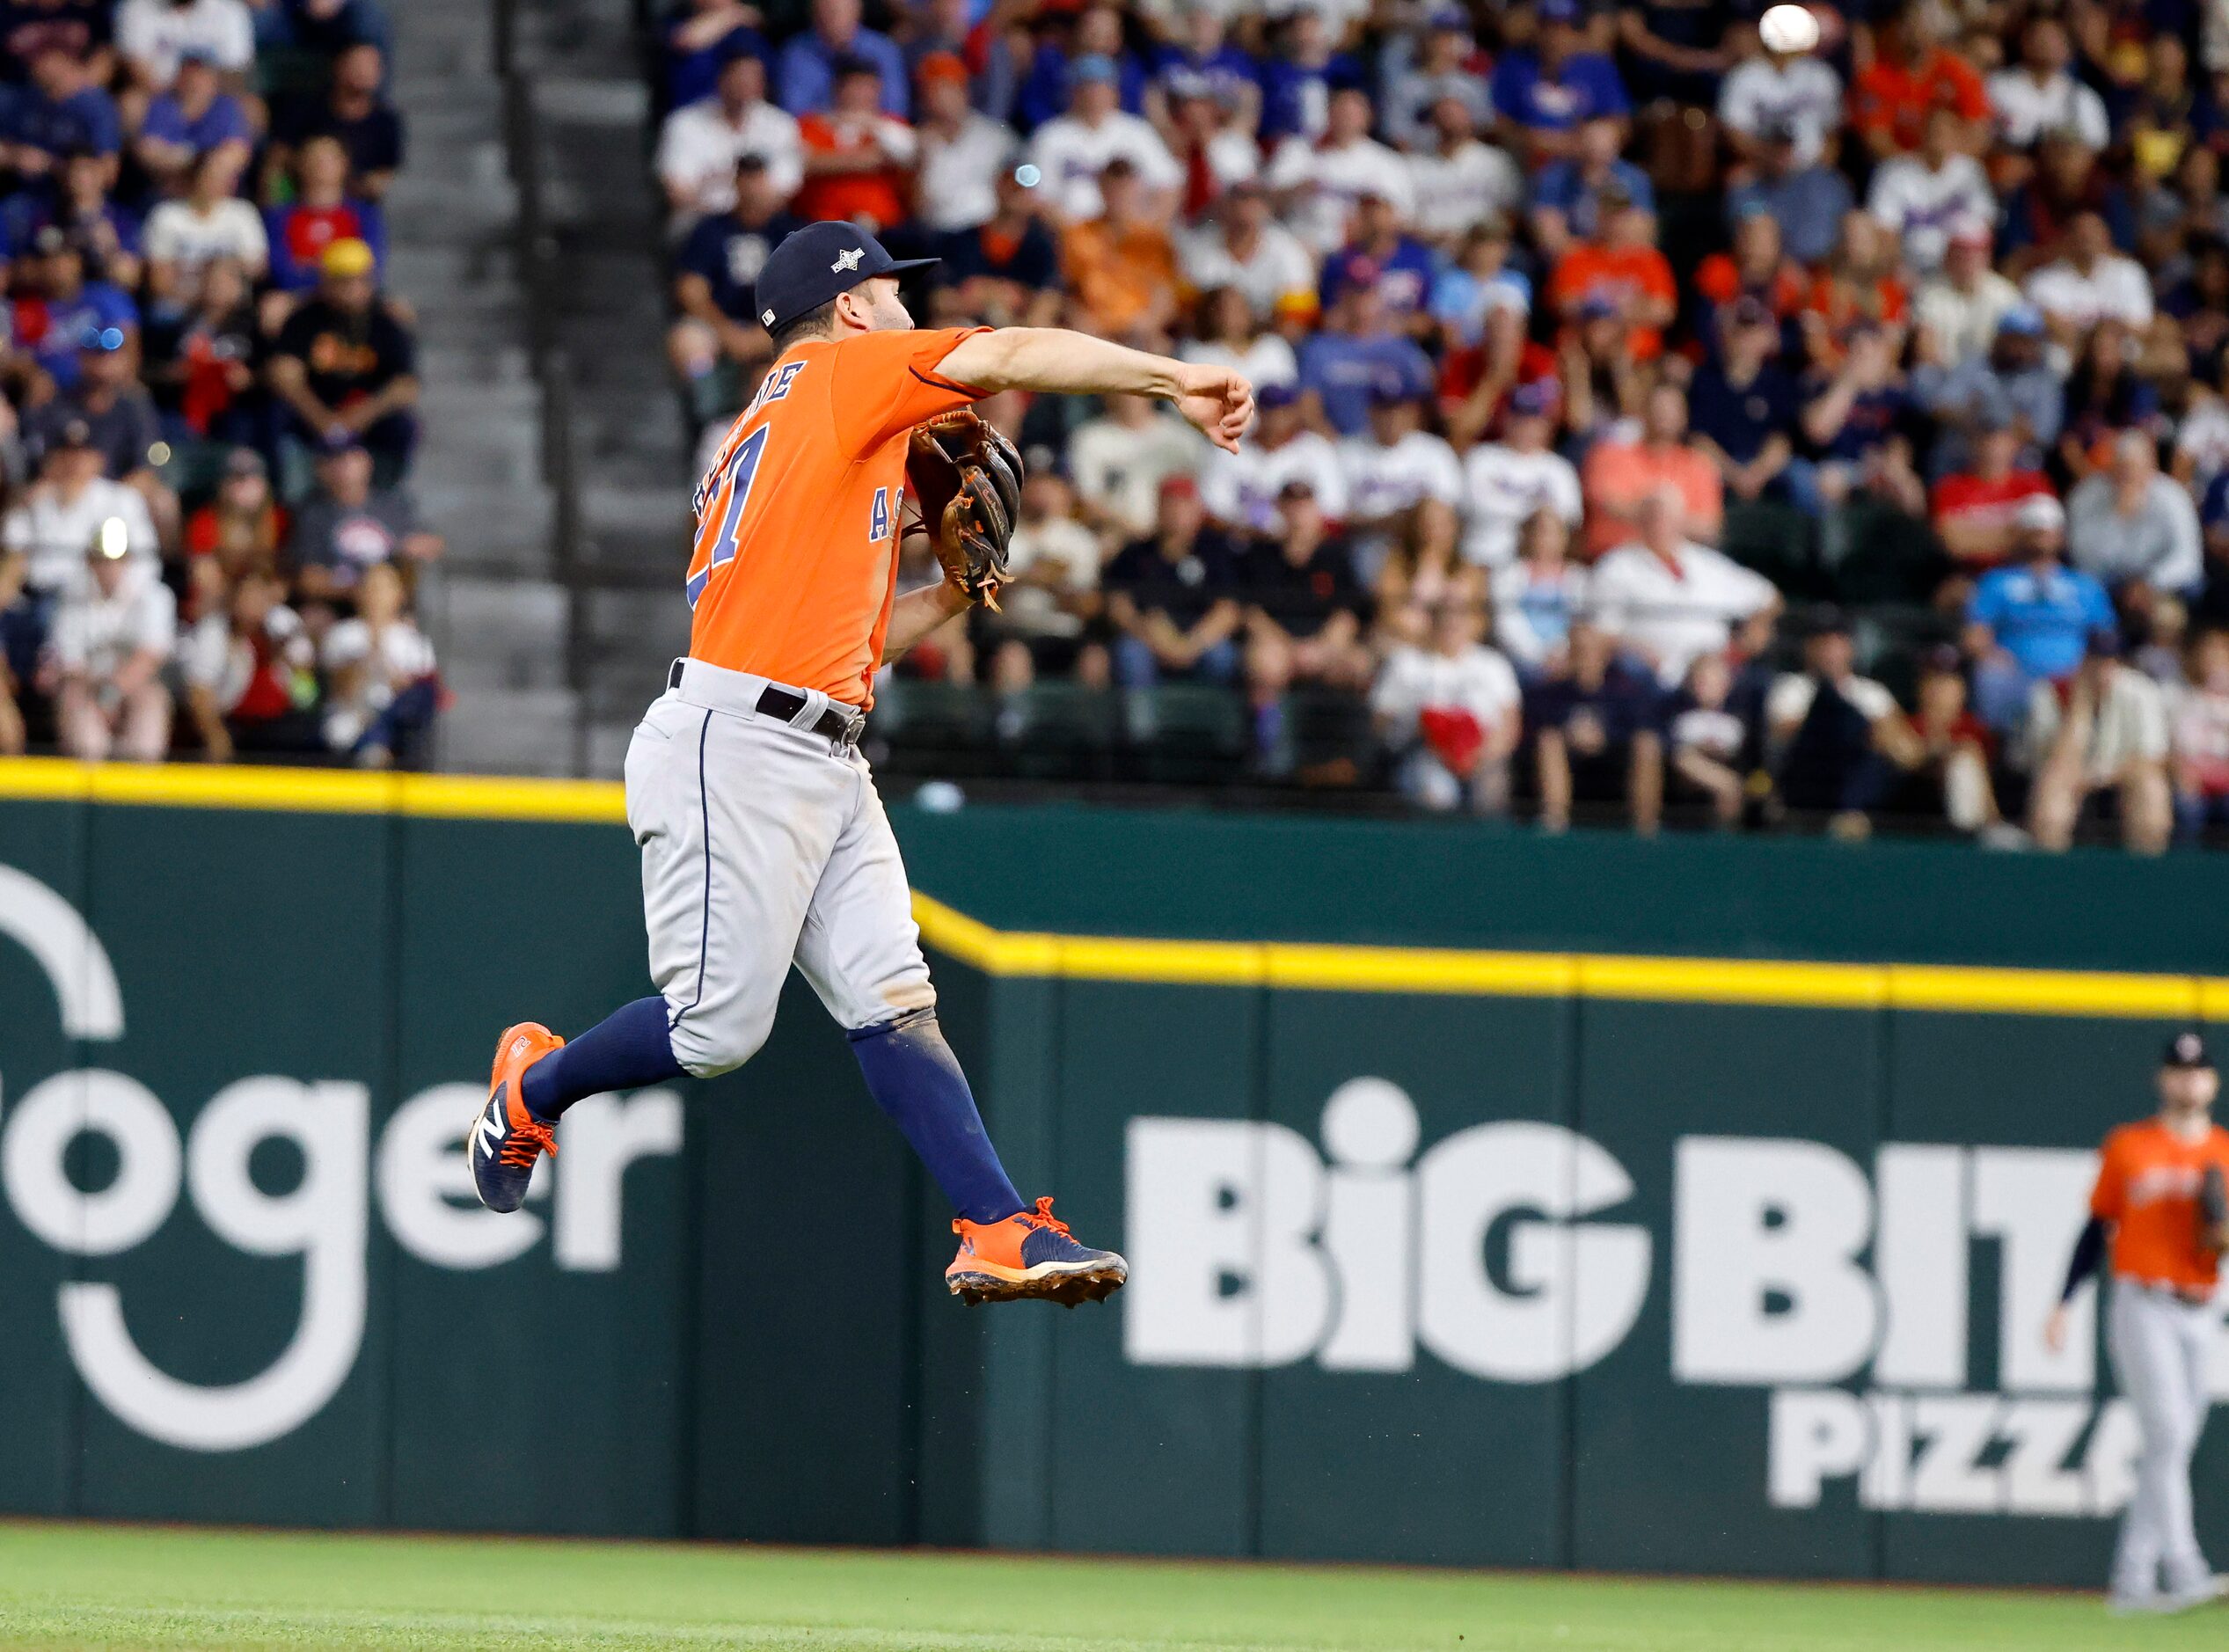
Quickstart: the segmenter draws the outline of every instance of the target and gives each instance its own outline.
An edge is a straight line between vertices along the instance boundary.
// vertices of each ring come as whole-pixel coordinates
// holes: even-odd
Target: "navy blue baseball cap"
[[[2189,1070],[2211,1069],[2213,1064],[2203,1035],[2196,1030],[2180,1032],[2168,1042],[2162,1053],[2161,1063],[2162,1067]]]
[[[755,286],[755,303],[759,321],[771,331],[789,324],[870,278],[895,274],[937,263],[937,259],[894,259],[874,236],[845,221],[823,221],[808,224],[786,236],[768,257]]]

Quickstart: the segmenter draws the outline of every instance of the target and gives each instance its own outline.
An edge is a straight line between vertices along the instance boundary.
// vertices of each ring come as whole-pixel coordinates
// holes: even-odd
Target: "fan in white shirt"
[[[802,149],[796,121],[790,114],[764,99],[765,68],[757,57],[742,52],[721,68],[716,95],[671,112],[661,128],[654,164],[679,228],[700,217],[727,210],[734,203],[734,174],[738,157],[756,152],[766,161],[770,180],[785,201],[797,191],[803,176]]]
[[[1726,77],[1721,86],[1718,113],[1723,126],[1746,145],[1761,145],[1767,134],[1784,129],[1794,134],[1797,164],[1807,167],[1821,162],[1827,140],[1843,124],[1844,103],[1841,83],[1834,71],[1817,57],[1765,53],[1744,60]]]
[[[919,106],[917,195],[921,222],[942,234],[976,228],[996,216],[998,205],[995,179],[1012,164],[1017,141],[1012,128],[970,108],[965,68],[946,54],[929,59],[919,70]]]
[[[132,657],[148,652],[166,662],[175,641],[176,600],[150,559],[134,554],[121,536],[113,536],[113,559],[103,551],[80,559],[81,574],[73,580],[57,607],[49,643],[61,670],[103,682],[113,677]]]
[[[1200,292],[1229,286],[1242,293],[1257,318],[1267,321],[1287,302],[1313,305],[1317,282],[1314,259],[1296,236],[1273,218],[1266,188],[1251,180],[1231,188],[1217,206],[1218,223],[1204,225],[1187,234],[1179,244],[1180,263],[1188,285]]]
[[[1314,143],[1296,135],[1285,138],[1272,157],[1264,180],[1285,201],[1284,217],[1302,240],[1322,255],[1334,252],[1346,242],[1352,208],[1364,195],[1374,195],[1394,206],[1405,221],[1414,215],[1414,192],[1411,173],[1401,155],[1369,135],[1372,109],[1366,95],[1354,89],[1342,89],[1331,99],[1325,135]]]
[[[2149,325],[2154,311],[2150,278],[2136,260],[2113,252],[2108,229],[2101,216],[2086,211],[2075,218],[2067,232],[2065,257],[2030,274],[2026,284],[2027,297],[2055,322],[2086,330],[2101,320],[2113,319],[2138,328]]]
[[[1446,440],[1422,428],[1421,405],[1399,384],[1391,384],[1373,396],[1369,434],[1348,438],[1338,444],[1347,501],[1345,517],[1350,530],[1364,533],[1382,531],[1427,497],[1459,509],[1465,487],[1460,462]]]
[[[2019,288],[1990,267],[1992,237],[1985,223],[1967,223],[1952,229],[1940,274],[1922,289],[1914,304],[1914,318],[1946,365],[1986,354],[2005,315],[2022,302]]]
[[[1459,97],[1445,96],[1436,101],[1429,113],[1432,145],[1407,156],[1413,197],[1413,228],[1426,238],[1452,241],[1485,219],[1512,216],[1524,202],[1524,176],[1513,159],[1504,151],[1480,140],[1473,133],[1471,110]]]
[[[1516,676],[1508,659],[1480,640],[1485,623],[1478,605],[1450,598],[1435,609],[1426,646],[1398,645],[1390,650],[1371,691],[1370,703],[1383,741],[1396,749],[1408,748],[1399,775],[1402,790],[1429,808],[1452,809],[1467,798],[1473,810],[1497,813],[1508,800],[1508,761],[1520,737],[1522,694]],[[1460,752],[1467,757],[1467,772],[1458,774],[1448,760]],[[1466,751],[1473,733],[1478,744]]]
[[[1236,454],[1216,450],[1199,479],[1202,501],[1213,519],[1240,531],[1268,532],[1277,523],[1279,495],[1286,484],[1296,479],[1308,483],[1325,517],[1343,521],[1349,506],[1337,449],[1327,439],[1305,427],[1299,393],[1290,384],[1264,386],[1258,395],[1259,421],[1256,430]]]
[[[1551,386],[1528,384],[1513,393],[1502,442],[1473,447],[1464,461],[1466,530],[1463,551],[1467,560],[1490,569],[1506,565],[1517,554],[1519,530],[1525,521],[1545,506],[1575,528],[1583,515],[1582,491],[1575,467],[1549,447],[1555,393]]]
[[[1099,588],[1101,552],[1100,537],[1077,516],[1074,489],[1061,473],[1049,470],[1033,473],[1025,480],[1020,509],[1009,550],[1009,580],[1001,591],[1000,614],[993,630],[1011,642],[1024,639],[1077,639],[1085,625],[1084,603]],[[993,678],[1004,687],[1031,669],[1026,647],[1019,659],[998,659]]]
[[[1190,362],[1226,367],[1241,373],[1257,389],[1271,384],[1291,384],[1297,377],[1297,356],[1290,342],[1275,330],[1257,330],[1253,311],[1244,293],[1232,285],[1210,289],[1202,295],[1197,336],[1185,340],[1178,347],[1179,358]]]
[[[1040,170],[1043,201],[1056,218],[1068,223],[1089,222],[1103,214],[1099,179],[1107,164],[1120,157],[1131,162],[1147,194],[1173,200],[1184,178],[1183,169],[1149,121],[1120,110],[1114,66],[1104,57],[1085,57],[1072,66],[1069,112],[1041,125],[1032,141],[1028,157]]]
[[[151,562],[158,552],[157,534],[143,495],[131,486],[103,477],[101,452],[92,447],[82,424],[72,420],[62,439],[51,445],[42,463],[40,476],[0,523],[0,564],[18,556],[25,559],[24,587],[34,594],[54,596],[80,575],[86,552],[107,519],[121,520],[129,552]],[[87,437],[81,442],[71,440],[72,434]]]
[[[1712,548],[1685,538],[1684,505],[1677,488],[1667,487],[1644,497],[1636,511],[1640,541],[1604,554],[1593,570],[1590,595],[1597,621],[1628,650],[1650,661],[1664,687],[1677,686],[1698,655],[1728,647],[1735,626],[1777,615],[1782,600],[1771,582]]]
[[[1170,475],[1195,473],[1204,444],[1182,421],[1163,414],[1157,404],[1138,397],[1109,397],[1100,415],[1078,427],[1068,444],[1068,468],[1088,516],[1097,525],[1110,526],[1126,538],[1151,531],[1162,481]]]
[[[1954,112],[1938,109],[1928,119],[1923,147],[1918,154],[1894,157],[1876,169],[1866,204],[1868,213],[1901,238],[1904,263],[1918,271],[1932,271],[1941,264],[1953,229],[1970,223],[1994,223],[1996,201],[1978,161],[1956,148],[1962,124]]]
[[[216,68],[229,74],[243,73],[253,67],[255,54],[253,16],[245,0],[189,0],[181,5],[170,0],[126,0],[116,13],[115,30],[119,48],[142,84],[156,90],[166,89],[176,77],[180,59],[188,50],[203,53]]]
[[[2021,64],[1991,75],[1985,85],[2001,141],[2015,150],[2033,149],[2047,133],[2068,129],[2079,135],[2085,145],[2096,151],[2108,146],[2110,135],[2107,110],[2097,93],[2068,73],[2072,54],[2065,28],[2055,17],[2037,16],[2028,22],[2023,35]]]
[[[406,593],[399,572],[391,564],[380,564],[367,573],[357,591],[358,615],[332,626],[318,653],[328,683],[324,725],[325,742],[333,750],[354,753],[359,763],[384,766],[394,759],[393,743],[401,733],[392,723],[414,709],[407,701],[384,727],[378,721],[409,691],[435,675],[435,649],[406,610]]]
[[[149,559],[135,555],[120,524],[111,521],[97,535],[55,611],[50,642],[52,659],[60,676],[56,717],[62,747],[68,756],[94,763],[115,757],[141,762],[160,761],[168,745],[171,702],[159,674],[175,643],[175,600]]]
[[[260,278],[268,266],[268,243],[263,219],[252,204],[231,193],[240,175],[242,157],[233,147],[221,146],[204,152],[193,163],[189,194],[160,202],[148,216],[142,239],[151,289],[163,299],[188,307],[199,299],[202,272],[221,258],[237,262],[252,282]]]

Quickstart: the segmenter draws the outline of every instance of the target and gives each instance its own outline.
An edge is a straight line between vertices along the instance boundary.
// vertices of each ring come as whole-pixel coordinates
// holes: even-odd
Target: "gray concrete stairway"
[[[616,774],[628,732],[686,640],[686,506],[691,440],[667,380],[662,346],[662,217],[647,171],[649,109],[626,0],[516,0],[509,57],[528,119],[507,132],[505,82],[497,62],[495,0],[385,0],[395,24],[394,94],[409,124],[410,156],[389,203],[393,289],[418,314],[424,436],[412,483],[428,524],[448,539],[449,555],[421,587],[421,609],[455,696],[438,746],[442,768],[493,772]],[[538,333],[514,174],[531,180],[542,234],[531,259],[544,275]],[[566,519],[552,479],[569,465],[577,514]],[[569,564],[560,543],[562,520],[577,522]],[[513,157],[508,145],[523,136],[530,153]]]
[[[531,369],[526,298],[515,248],[520,203],[507,172],[501,84],[494,70],[493,10],[489,0],[385,0],[397,29],[392,91],[408,122],[409,155],[388,204],[394,289],[417,311],[424,432],[412,484],[427,523],[446,537],[449,554],[422,589],[421,608],[456,701],[442,720],[438,752],[442,768],[492,772],[569,773],[576,764],[579,698],[566,680],[570,596],[559,580],[554,545],[555,501],[544,476],[542,397]]]
[[[586,725],[584,764],[591,774],[617,775],[631,728],[661,686],[668,662],[686,648],[689,614],[683,595],[693,433],[684,428],[663,357],[665,249],[661,206],[648,171],[651,111],[627,6],[623,0],[546,0],[522,11],[517,52],[532,101],[542,212],[564,280],[555,287],[554,345],[569,394],[570,456],[579,494],[577,682]]]

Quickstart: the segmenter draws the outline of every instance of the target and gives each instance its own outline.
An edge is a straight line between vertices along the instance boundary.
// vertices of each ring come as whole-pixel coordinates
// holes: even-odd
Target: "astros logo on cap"
[[[863,249],[855,247],[840,253],[830,266],[831,273],[848,273],[858,270],[863,254]]]

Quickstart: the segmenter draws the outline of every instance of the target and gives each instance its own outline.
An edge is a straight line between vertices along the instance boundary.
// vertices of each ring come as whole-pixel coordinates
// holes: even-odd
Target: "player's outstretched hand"
[[[2069,1315],[2066,1307],[2062,1304],[2051,1312],[2044,1325],[2042,1339],[2046,1350],[2054,1356],[2059,1355],[2064,1349],[2068,1340]]]
[[[1186,365],[1174,406],[1185,419],[1222,449],[1236,453],[1242,435],[1254,415],[1253,389],[1243,376],[1230,369],[1204,365]]]

